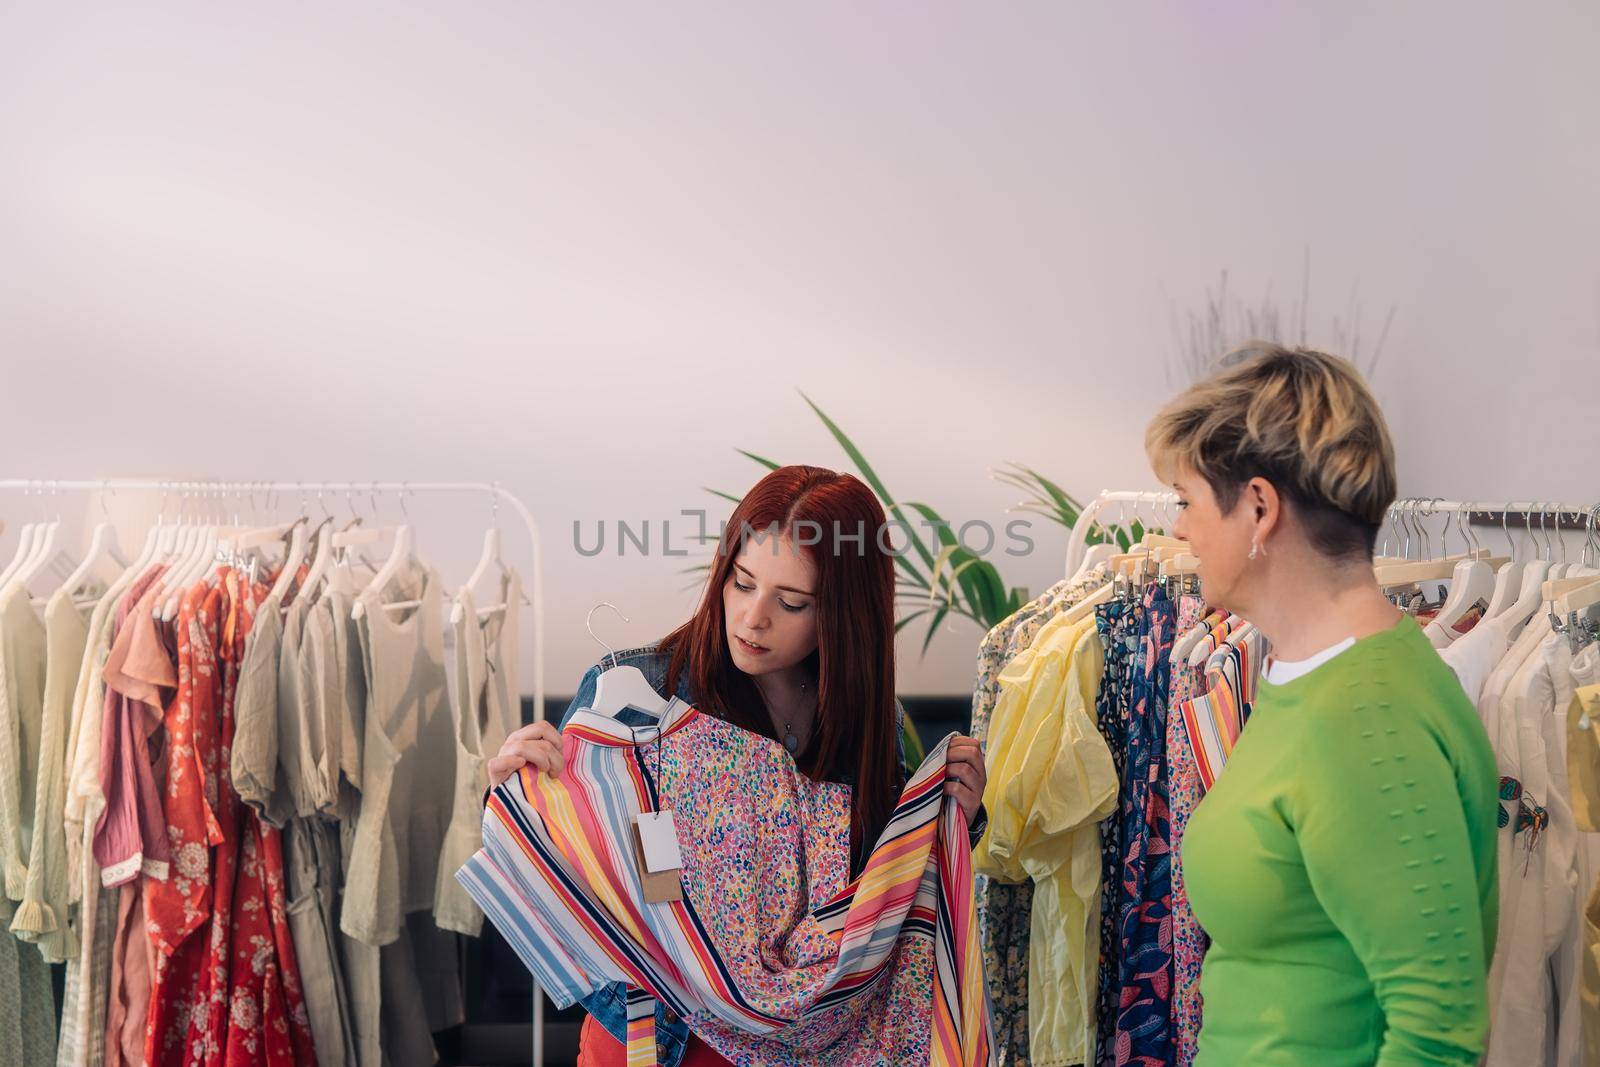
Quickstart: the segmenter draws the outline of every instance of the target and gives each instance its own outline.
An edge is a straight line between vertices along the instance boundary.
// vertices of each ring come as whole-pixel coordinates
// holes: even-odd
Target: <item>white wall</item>
[[[1140,431],[1168,389],[1172,310],[1197,307],[1223,267],[1240,295],[1297,297],[1303,251],[1311,249],[1311,340],[1324,343],[1355,292],[1369,340],[1390,304],[1399,307],[1376,378],[1400,443],[1406,493],[1600,499],[1594,460],[1600,318],[1600,10],[1594,3],[1289,5],[1237,1],[1219,4],[654,4],[34,5],[9,12],[0,47],[0,340],[6,410],[0,432],[4,472],[19,477],[498,478],[527,497],[547,531],[550,691],[568,691],[594,652],[580,620],[602,598],[629,611],[628,643],[661,634],[693,605],[673,558],[584,559],[571,549],[572,520],[661,518],[715,501],[701,487],[746,489],[758,470],[732,449],[841,467],[845,460],[795,391],[802,388],[851,431],[894,491],[960,517],[1003,522],[1015,494],[988,479],[988,467],[1021,458],[1081,492],[1147,484]],[[977,630],[958,622],[921,659],[905,644],[902,692],[968,689]],[[423,546],[456,579],[470,566],[486,506],[416,503],[431,512]],[[1039,527],[1036,555],[1002,564],[1008,579],[1037,591],[1058,574],[1064,534]],[[1,556],[32,503],[7,498]]]

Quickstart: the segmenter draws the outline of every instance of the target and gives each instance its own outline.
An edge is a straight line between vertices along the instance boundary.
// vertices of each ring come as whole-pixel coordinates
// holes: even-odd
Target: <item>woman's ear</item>
[[[1272,535],[1282,517],[1283,501],[1274,485],[1264,478],[1254,477],[1245,486],[1245,502],[1251,507],[1255,523],[1254,542],[1263,543]]]

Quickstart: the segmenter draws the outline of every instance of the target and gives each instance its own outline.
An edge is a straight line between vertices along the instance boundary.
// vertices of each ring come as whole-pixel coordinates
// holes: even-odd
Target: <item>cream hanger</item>
[[[380,596],[385,588],[399,573],[404,563],[415,560],[412,532],[410,524],[402,524],[394,528],[394,543],[390,554],[352,608],[352,617],[359,619],[366,614],[365,602],[367,594],[371,593],[375,597]],[[392,608],[416,606],[414,602],[405,602],[404,604],[388,605]],[[399,496],[402,511],[405,512],[404,497],[405,490],[401,489]]]
[[[332,548],[332,519],[331,515],[320,522],[316,530],[315,548],[305,581],[302,584],[302,589],[307,596],[315,596],[321,581],[327,573],[332,562],[333,553]]]
[[[479,560],[463,588],[476,599],[479,588],[492,569],[500,575],[503,584],[509,570],[502,557],[502,540],[498,517],[499,496],[495,492],[491,497],[491,524],[485,533],[482,551]],[[464,617],[465,606],[458,598],[452,605],[450,621],[452,625],[459,624]],[[481,616],[508,609],[508,604],[486,606],[477,610],[477,614]]]

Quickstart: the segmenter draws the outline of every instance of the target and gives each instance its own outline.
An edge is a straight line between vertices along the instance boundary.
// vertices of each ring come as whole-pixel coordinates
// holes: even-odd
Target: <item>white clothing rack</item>
[[[537,523],[528,507],[514,494],[497,483],[469,481],[419,482],[292,482],[113,479],[88,480],[0,479],[0,490],[19,490],[45,496],[62,491],[156,492],[203,496],[235,494],[241,499],[250,493],[286,493],[399,494],[402,501],[407,493],[424,492],[490,494],[496,501],[504,501],[523,519],[530,541],[532,564],[533,653],[534,675],[533,711],[536,722],[544,719],[543,634],[544,628],[541,542]],[[544,1067],[543,998],[536,979],[533,984],[532,1061],[534,1067]]]
[[[1443,514],[1459,513],[1474,524],[1529,530],[1537,526],[1541,536],[1562,532],[1584,532],[1586,520],[1591,531],[1600,515],[1600,505],[1590,504],[1577,505],[1546,501],[1511,502],[1457,501],[1420,497],[1398,498],[1388,509],[1389,520],[1406,519],[1419,522]],[[1069,535],[1065,574],[1075,574],[1087,551],[1087,537],[1106,507],[1113,504],[1124,506],[1152,505],[1165,507],[1177,503],[1176,494],[1162,491],[1108,491],[1103,491],[1083,508]],[[1533,521],[1553,517],[1559,520],[1554,524]]]
[[[1115,504],[1124,507],[1131,504],[1136,508],[1143,504],[1169,507],[1177,503],[1177,495],[1169,491],[1120,491],[1104,490],[1083,508],[1070,532],[1064,573],[1070,575],[1075,574],[1083,560],[1087,549],[1087,539],[1099,516],[1108,505]]]

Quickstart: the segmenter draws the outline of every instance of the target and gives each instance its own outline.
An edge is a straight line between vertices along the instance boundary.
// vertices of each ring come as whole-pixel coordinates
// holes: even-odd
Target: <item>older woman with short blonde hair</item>
[[[1178,493],[1181,512],[1174,531],[1192,545],[1207,603],[1232,610],[1255,624],[1274,649],[1250,719],[1223,773],[1191,818],[1182,846],[1185,881],[1196,916],[1213,941],[1200,979],[1204,1010],[1197,1063],[1204,1067],[1477,1064],[1487,1031],[1486,976],[1496,928],[1497,764],[1476,712],[1417,624],[1383,597],[1372,570],[1372,548],[1397,484],[1393,448],[1380,407],[1353,366],[1323,352],[1259,345],[1232,356],[1221,373],[1174,398],[1151,423],[1146,444],[1153,467]]]

